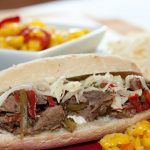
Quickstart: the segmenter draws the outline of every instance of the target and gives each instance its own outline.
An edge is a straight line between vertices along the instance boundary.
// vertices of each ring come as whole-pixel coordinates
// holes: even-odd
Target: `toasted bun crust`
[[[33,82],[41,80],[46,77],[58,77],[63,76],[70,77],[79,76],[87,74],[99,73],[110,72],[131,72],[140,73],[140,71],[135,64],[126,60],[113,56],[102,56],[90,54],[82,55],[72,55],[41,59],[27,63],[21,64],[10,68],[1,72],[0,73],[0,89],[2,90],[11,86],[15,86],[15,85],[29,82]],[[60,129],[57,131],[50,132],[50,131],[43,132],[39,134],[31,136],[27,136],[21,140],[19,136],[15,136],[9,133],[4,132],[0,134],[0,149],[19,149],[17,150],[24,149],[42,149],[58,147],[94,140],[98,139],[104,135],[110,133],[119,131],[123,131],[125,129],[130,125],[135,123],[140,120],[147,119],[150,115],[150,111],[146,111],[136,115],[132,118],[124,119],[114,119],[106,117],[78,126],[76,130],[72,133],[67,132],[63,129]]]
[[[117,132],[121,132],[123,131],[129,126],[143,119],[148,119],[150,115],[150,111],[146,111],[138,114],[133,117],[134,118],[120,119],[111,119],[106,117],[102,119],[102,118],[89,123],[83,124],[78,127],[77,128],[73,133],[70,133],[62,129],[58,130],[59,131],[51,132],[47,131],[37,135],[25,137],[22,141],[19,137],[20,136],[15,136],[11,134],[3,133],[5,134],[0,134],[0,149],[15,150],[26,150],[35,149],[39,150],[44,149],[59,147],[78,143],[85,142],[93,140],[97,140],[101,138],[103,136],[109,133]]]
[[[102,56],[94,54],[78,54],[74,55],[70,55],[62,56],[47,58],[40,59],[26,63],[20,64],[12,67],[6,70],[0,72],[0,82],[1,82],[0,86],[0,90],[6,89],[12,86],[19,84],[30,82],[35,82],[41,80],[42,80],[46,77],[57,77],[55,78],[62,76],[71,77],[83,75],[96,73],[117,72],[135,72],[140,73],[140,71],[138,67],[132,62],[121,58],[116,56]]]

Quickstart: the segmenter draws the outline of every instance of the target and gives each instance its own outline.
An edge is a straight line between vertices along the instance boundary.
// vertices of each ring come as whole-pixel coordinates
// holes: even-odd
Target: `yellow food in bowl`
[[[18,16],[15,17],[7,18],[1,21],[0,22],[0,48],[11,49],[13,49],[23,51],[39,51],[58,45],[67,42],[85,35],[86,34],[90,32],[90,30],[88,29],[61,29],[54,26],[48,26],[44,23],[41,21],[37,20],[33,20],[30,22],[25,22],[27,23],[20,22],[20,17]]]
[[[137,123],[136,124],[129,127],[127,129],[125,132],[126,133],[117,133],[109,134],[103,137],[99,142],[104,150],[150,150],[150,122],[145,120],[144,120]]]

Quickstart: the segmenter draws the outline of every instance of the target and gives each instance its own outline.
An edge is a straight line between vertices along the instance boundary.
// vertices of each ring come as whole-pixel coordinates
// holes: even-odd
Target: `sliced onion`
[[[63,103],[69,99],[74,95],[74,93],[68,92],[67,92],[63,98],[61,102]]]

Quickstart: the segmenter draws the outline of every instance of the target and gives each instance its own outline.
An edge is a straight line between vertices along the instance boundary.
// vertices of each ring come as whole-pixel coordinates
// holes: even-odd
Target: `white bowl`
[[[100,44],[101,39],[102,39],[106,29],[107,28],[99,26],[97,27],[87,27],[91,29],[91,32],[81,37],[53,47],[42,51],[36,52],[19,51],[17,50],[4,49],[0,48],[0,70],[4,69],[13,65],[16,64],[28,61],[39,58],[53,56],[65,54],[85,53],[94,52],[99,44]],[[56,27],[61,28],[61,27],[66,28],[84,28],[88,26],[74,26],[62,25],[54,24]]]

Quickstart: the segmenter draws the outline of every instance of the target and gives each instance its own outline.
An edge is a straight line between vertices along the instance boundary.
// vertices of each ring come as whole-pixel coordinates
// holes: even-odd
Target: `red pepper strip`
[[[100,84],[100,87],[103,88],[108,84],[108,82],[104,82]],[[118,86],[114,83],[112,83],[108,86],[111,87],[116,87]]]
[[[39,41],[43,50],[49,47],[50,41],[50,37],[51,39],[50,33],[49,33],[45,30],[37,27],[31,28],[27,27],[23,29],[19,34],[19,35],[23,35],[24,37],[24,42],[26,43],[30,41],[28,40],[35,40]],[[37,30],[42,32],[43,34],[43,36],[32,35],[31,37],[30,33],[33,32],[37,31]]]
[[[122,146],[121,144],[120,150],[134,150],[134,145],[132,144],[123,144]]]
[[[108,86],[111,87],[117,87],[117,85],[113,83],[112,83]]]
[[[146,99],[146,100],[148,103],[149,105],[150,103],[150,91],[146,90],[145,92],[144,90],[144,95]]]
[[[13,94],[14,97],[16,102],[19,102],[19,92],[15,91]]]
[[[15,23],[20,22],[20,17],[19,16],[15,16],[13,17],[6,18],[1,21],[0,22],[0,27],[1,27],[8,23],[12,23],[15,22],[13,23],[17,22]]]
[[[28,101],[29,101],[28,103],[28,107],[29,115],[33,118],[37,117],[36,116],[36,104],[37,100],[36,99],[36,95],[34,91],[32,90],[28,90],[27,93]]]
[[[134,94],[136,95],[130,96],[128,98],[130,103],[133,105],[137,112],[141,112],[143,110],[142,107],[141,103],[139,102],[139,98],[138,94]]]
[[[49,96],[48,95],[47,99],[50,107],[54,107],[55,105],[55,101],[54,103],[53,97]]]

